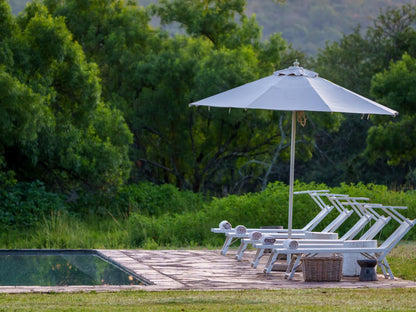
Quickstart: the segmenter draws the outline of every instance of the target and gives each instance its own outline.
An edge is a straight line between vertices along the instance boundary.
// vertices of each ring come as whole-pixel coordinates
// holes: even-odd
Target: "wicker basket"
[[[321,257],[302,257],[302,269],[303,273],[304,281],[309,282],[330,282],[335,281],[339,282],[342,277],[342,271],[343,259],[342,255],[333,255],[335,256]]]

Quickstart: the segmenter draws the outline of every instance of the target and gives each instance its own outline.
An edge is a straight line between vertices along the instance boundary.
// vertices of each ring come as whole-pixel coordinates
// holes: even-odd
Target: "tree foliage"
[[[371,79],[373,75],[387,68],[391,60],[395,61],[400,59],[404,52],[414,53],[415,37],[415,30],[413,27],[416,20],[416,7],[409,4],[398,8],[388,8],[385,12],[380,14],[373,22],[373,26],[369,27],[363,35],[361,28],[357,27],[352,34],[344,35],[339,42],[328,42],[323,50],[320,50],[316,58],[315,69],[323,76],[342,85],[347,88],[365,96],[370,96],[370,91]]]
[[[156,183],[171,183],[181,188],[216,194],[226,194],[264,189],[269,181],[288,179],[290,116],[283,112],[188,108],[189,103],[271,74],[274,70],[290,66],[296,58],[325,77],[365,96],[370,96],[371,78],[389,66],[391,60],[398,61],[405,52],[413,58],[415,34],[414,29],[415,8],[410,5],[388,9],[375,20],[373,26],[364,31],[357,27],[352,34],[346,35],[338,42],[329,43],[313,60],[293,49],[278,33],[264,39],[255,16],[247,16],[245,0],[162,1],[145,9],[136,3],[119,0],[48,0],[31,2],[18,17],[13,17],[6,1],[2,0],[0,8],[0,83],[1,93],[0,158],[5,170],[14,170],[18,179],[27,180],[40,179],[50,187],[66,189],[88,186],[95,189],[121,185],[127,181],[134,182],[149,180]],[[362,172],[366,159],[360,155],[365,147],[366,132],[372,123],[355,116],[309,113],[306,127],[298,130],[297,159],[297,177],[308,181],[319,180],[335,184],[344,181],[358,182],[361,178],[368,182],[381,177]],[[388,106],[396,105],[411,115],[411,91],[403,100],[404,80],[387,94],[377,94],[378,85],[383,89],[381,78],[373,78],[373,94]],[[149,24],[154,16],[164,24],[177,23],[183,32],[171,35]],[[378,168],[391,168],[381,157],[373,157]],[[330,7],[312,9],[310,14],[318,18]],[[389,164],[399,164],[403,168],[403,162],[389,159]],[[411,80],[411,71],[401,73]],[[390,103],[391,97],[399,103]]]
[[[101,70],[103,97],[122,111],[135,139],[129,154],[135,165],[131,177],[132,181],[147,179],[157,183],[172,183],[182,188],[217,192],[221,184],[234,186],[241,177],[232,173],[256,156],[264,157],[280,135],[275,122],[277,114],[265,113],[260,123],[255,113],[231,112],[221,111],[210,113],[189,109],[188,103],[258,78],[273,71],[289,58],[295,59],[295,53],[279,35],[274,35],[268,40],[262,41],[260,28],[253,17],[247,17],[244,12],[245,1],[165,1],[151,7],[151,13],[157,15],[165,23],[178,22],[187,33],[169,38],[164,32],[150,28],[148,24],[150,18],[144,10],[133,4],[120,1],[81,1],[70,0],[63,2],[49,0],[45,3],[54,16],[64,16],[66,24],[89,58],[95,61]],[[256,169],[255,180],[265,169]],[[258,134],[252,136],[255,123]]]
[[[364,32],[358,27],[351,35],[344,35],[340,42],[327,43],[326,47],[319,52],[313,63],[314,68],[322,76],[360,94],[371,98],[375,98],[387,106],[399,111],[401,117],[409,112],[405,110],[401,100],[402,94],[407,94],[405,82],[412,77],[408,73],[404,73],[395,91],[382,91],[385,86],[377,82],[378,78],[372,81],[372,77],[388,68],[390,63],[400,60],[404,52],[414,57],[414,43],[416,38],[414,28],[416,7],[409,4],[398,8],[389,8],[383,12],[373,21],[373,25]],[[371,145],[374,138],[374,128],[369,131],[367,139],[367,132],[379,118],[372,116],[370,120],[362,120],[356,115],[347,116],[341,127],[340,132],[335,135],[329,135],[325,132],[321,133],[317,150],[322,151],[314,163],[307,164],[306,172],[311,168],[310,176],[312,180],[320,180],[330,183],[331,179],[339,183],[343,181],[352,182],[362,181],[383,183],[390,185],[400,185],[404,183],[408,169],[403,166],[391,167],[389,162],[381,156],[386,154],[382,151],[379,157],[375,157],[376,149],[371,157],[371,165],[367,164],[371,153],[363,154],[367,144]],[[384,95],[380,96],[377,90],[390,94],[388,100]],[[320,170],[325,163],[329,164],[324,171]],[[397,101],[401,101],[400,110]],[[392,122],[397,122],[401,118],[397,118]],[[383,120],[391,121],[391,117]],[[373,92],[369,93],[372,87]],[[329,181],[325,176],[330,177]],[[379,148],[383,148],[380,143]]]
[[[4,111],[0,146],[8,146],[1,151],[8,168],[16,171],[18,179],[32,179],[37,178],[47,182],[49,186],[63,190],[84,185],[96,188],[121,185],[128,177],[130,166],[127,153],[131,135],[120,113],[112,109],[101,100],[101,90],[97,67],[94,63],[88,62],[80,46],[73,40],[71,32],[67,28],[63,18],[54,18],[40,2],[32,2],[16,20],[17,30],[6,37],[2,37],[3,53],[1,72],[1,110]]]
[[[391,63],[388,69],[374,76],[371,90],[377,100],[383,103],[388,103],[401,113],[394,121],[388,122],[381,120],[369,130],[366,153],[367,157],[373,162],[379,159],[387,160],[388,164],[395,166],[404,166],[407,170],[407,182],[411,183],[415,183],[416,136],[415,120],[416,96],[414,88],[416,81],[416,59],[405,53],[401,60]]]

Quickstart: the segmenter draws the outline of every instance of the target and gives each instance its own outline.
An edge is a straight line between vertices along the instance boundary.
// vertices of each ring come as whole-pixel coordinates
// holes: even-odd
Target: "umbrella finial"
[[[299,67],[300,64],[297,59],[296,60],[293,64],[295,67]]]

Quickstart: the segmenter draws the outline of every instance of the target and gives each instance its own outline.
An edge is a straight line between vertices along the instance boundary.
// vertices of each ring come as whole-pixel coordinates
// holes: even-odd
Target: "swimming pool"
[[[153,284],[149,280],[114,262],[100,253],[94,250],[34,250],[0,250],[0,286],[61,286],[84,285],[149,285]]]

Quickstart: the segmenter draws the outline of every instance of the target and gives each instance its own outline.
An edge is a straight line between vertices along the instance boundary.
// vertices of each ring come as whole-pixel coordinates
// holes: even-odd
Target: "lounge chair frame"
[[[416,219],[412,220],[405,218],[394,209],[398,209],[398,207],[386,207],[388,206],[382,208],[385,212],[396,216],[396,221],[400,221],[400,225],[389,237],[385,242],[378,247],[374,248],[368,248],[364,247],[360,248],[349,248],[341,247],[327,248],[322,246],[305,248],[302,247],[295,250],[277,247],[272,249],[272,252],[268,262],[264,270],[265,273],[270,273],[273,264],[279,257],[279,255],[291,255],[291,260],[286,271],[285,278],[292,279],[296,269],[299,266],[301,255],[308,257],[323,253],[337,253],[341,254],[348,253],[358,253],[368,258],[377,260],[377,264],[381,269],[386,279],[389,278],[394,279],[393,273],[387,261],[386,257],[390,252],[410,230],[416,223]],[[399,208],[404,210],[404,207]]]

